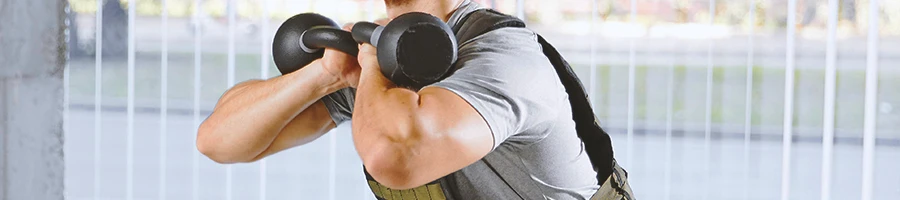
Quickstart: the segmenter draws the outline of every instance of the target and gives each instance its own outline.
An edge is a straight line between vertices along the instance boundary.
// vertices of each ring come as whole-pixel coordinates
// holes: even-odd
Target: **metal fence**
[[[558,46],[587,86],[598,116],[612,135],[618,160],[629,170],[636,194],[643,199],[896,199],[900,194],[900,112],[891,108],[900,102],[900,26],[900,4],[889,1],[838,0],[806,1],[791,0],[703,1],[673,0],[669,1],[603,0],[527,1],[478,1],[527,20],[531,28]],[[123,0],[120,5],[102,0],[69,0],[70,59],[65,73],[66,197],[70,199],[374,199],[362,176],[361,163],[353,150],[347,123],[317,141],[250,164],[218,165],[203,156],[194,148],[196,130],[224,90],[242,80],[273,78],[270,47],[273,32],[285,17],[301,12],[321,12],[342,22],[374,19],[385,16],[382,1],[184,0]]]

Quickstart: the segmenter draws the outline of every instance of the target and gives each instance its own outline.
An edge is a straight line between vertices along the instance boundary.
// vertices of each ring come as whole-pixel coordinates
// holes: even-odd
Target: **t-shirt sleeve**
[[[321,100],[325,105],[328,112],[336,125],[351,119],[355,97],[356,90],[353,88],[344,88],[323,97]]]
[[[550,62],[543,53],[534,33],[525,28],[502,28],[479,36],[463,44],[459,51],[457,63],[459,69],[446,79],[427,87],[440,87],[455,93],[470,104],[484,118],[493,134],[495,148],[506,142],[513,144],[529,144],[545,138],[547,131],[526,131],[547,120],[546,119],[556,117],[555,107],[564,96],[560,96],[559,91],[564,92]]]

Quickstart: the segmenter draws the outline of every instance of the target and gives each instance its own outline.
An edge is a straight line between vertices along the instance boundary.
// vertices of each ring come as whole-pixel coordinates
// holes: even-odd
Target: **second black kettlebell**
[[[377,48],[378,60],[383,74],[398,85],[420,88],[438,81],[447,76],[457,57],[457,41],[450,27],[440,19],[429,14],[418,12],[412,12],[400,15],[385,26],[380,26],[370,22],[362,22],[356,23],[351,31],[353,38],[358,42],[371,44]]]

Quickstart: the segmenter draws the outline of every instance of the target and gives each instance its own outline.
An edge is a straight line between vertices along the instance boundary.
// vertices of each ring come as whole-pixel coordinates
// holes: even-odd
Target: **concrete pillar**
[[[39,199],[63,199],[63,181],[64,173],[62,114],[63,81],[66,47],[64,35],[65,27],[65,12],[66,0],[0,0],[0,200]]]

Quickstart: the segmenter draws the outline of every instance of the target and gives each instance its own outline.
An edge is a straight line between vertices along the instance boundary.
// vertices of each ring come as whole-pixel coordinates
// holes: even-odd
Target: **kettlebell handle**
[[[367,43],[377,47],[378,45],[378,41],[385,27],[371,22],[357,22],[350,31],[354,40],[360,43]]]
[[[357,43],[349,39],[353,36],[348,32],[331,26],[316,26],[302,33],[300,45],[301,49],[307,53],[315,53],[326,48],[332,48],[348,54],[355,57],[358,55]]]

